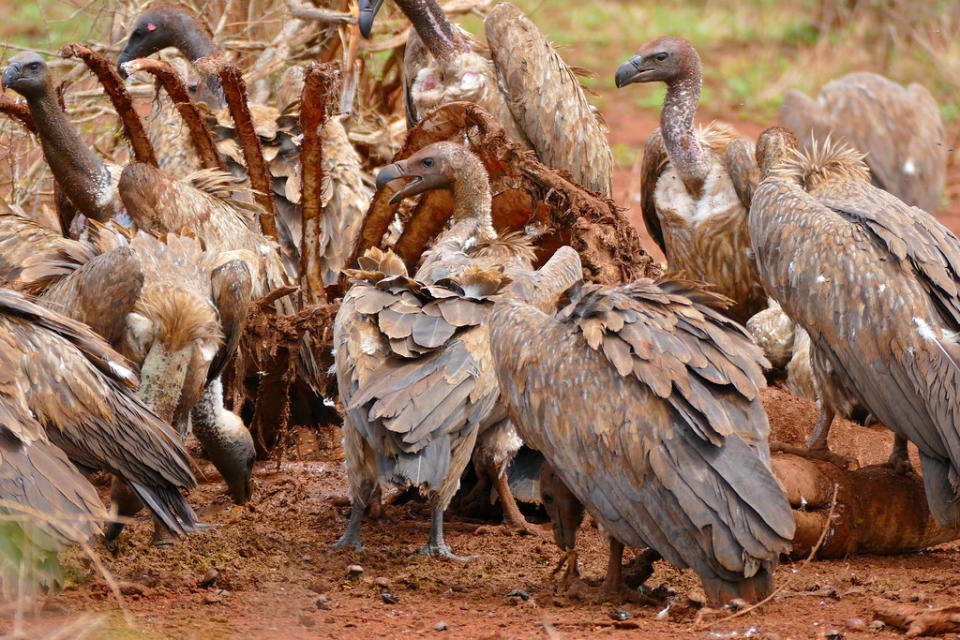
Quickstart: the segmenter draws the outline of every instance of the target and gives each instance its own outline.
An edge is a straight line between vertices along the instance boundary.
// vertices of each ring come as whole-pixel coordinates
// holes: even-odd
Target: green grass
[[[32,0],[17,2],[10,0],[0,0],[0,9],[3,13],[4,19],[0,26],[0,41],[23,47],[54,51],[64,44],[83,40],[98,34],[92,34],[91,30],[97,16],[97,6],[83,9],[66,0]]]

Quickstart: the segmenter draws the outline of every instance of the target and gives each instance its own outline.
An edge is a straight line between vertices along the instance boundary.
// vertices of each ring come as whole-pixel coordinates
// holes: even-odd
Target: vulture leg
[[[499,497],[505,517],[509,520],[511,528],[515,529],[521,534],[533,534],[537,531],[532,528],[521,513],[509,485],[506,469],[502,464],[490,463],[487,468],[487,475],[491,479]]]
[[[907,446],[907,439],[899,435],[895,435],[895,440],[891,454],[888,460],[888,465],[899,473],[908,474],[913,473],[913,467],[910,461]]]
[[[798,447],[775,441],[770,443],[770,450],[796,455],[802,457],[823,460],[834,464],[843,469],[856,469],[859,465],[855,458],[835,454],[829,450],[828,439],[830,428],[836,414],[834,409],[825,402],[821,400],[822,407],[814,430],[804,447]]]
[[[465,562],[472,561],[471,557],[462,557],[455,555],[445,543],[443,531],[443,519],[445,508],[435,501],[431,501],[432,503],[431,524],[429,538],[427,544],[417,550],[417,554],[427,555]]]
[[[378,485],[374,451],[355,428],[344,428],[344,448],[346,452],[345,461],[350,481],[350,492],[351,512],[346,530],[333,546],[340,548],[351,546],[358,552],[364,552],[364,548],[359,539],[359,531],[366,507],[376,492]]]
[[[114,475],[112,479],[110,495],[112,506],[116,506],[116,513],[121,519],[125,520],[133,517],[143,508],[143,504],[130,488],[125,481]],[[166,528],[155,522],[152,544],[156,546],[168,546],[172,544],[173,540]],[[104,539],[108,544],[115,545],[117,539],[124,527],[124,522],[116,521],[111,523],[105,528]]]
[[[609,551],[607,571],[604,581],[604,594],[614,594],[619,592],[623,586],[622,577],[622,559],[624,547],[623,543],[611,536],[609,542]]]

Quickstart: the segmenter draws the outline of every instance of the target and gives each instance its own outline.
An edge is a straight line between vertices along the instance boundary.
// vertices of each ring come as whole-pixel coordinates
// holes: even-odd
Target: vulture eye
[[[428,168],[434,166],[434,159],[432,158],[424,158],[421,163],[423,167]]]
[[[542,494],[542,499],[545,504],[550,504],[553,502],[553,498],[552,494]]]
[[[656,54],[655,59],[656,57],[656,60],[661,62],[666,60],[669,56],[669,54],[665,52],[661,52],[661,53]]]
[[[40,66],[38,62],[33,62],[28,65],[29,70],[38,70]]]

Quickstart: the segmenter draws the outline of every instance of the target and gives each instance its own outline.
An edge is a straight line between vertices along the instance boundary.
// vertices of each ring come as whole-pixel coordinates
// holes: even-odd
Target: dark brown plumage
[[[22,470],[43,474],[45,479],[26,477],[23,482],[34,484],[42,493],[10,491],[6,481],[0,483],[6,493],[3,497],[33,508],[46,509],[45,502],[68,513],[84,512],[98,521],[104,514],[90,505],[96,494],[84,489],[85,479],[72,493],[70,488],[78,478],[76,471],[64,468],[65,460],[44,443],[55,445],[82,471],[105,470],[121,475],[153,514],[156,522],[167,532],[178,535],[194,530],[197,519],[179,490],[195,486],[188,458],[175,433],[131,394],[138,380],[130,364],[84,325],[48,310],[7,289],[0,289],[0,389],[2,424],[0,441],[7,450],[0,458],[0,477],[9,477],[8,463]],[[35,442],[39,444],[37,452],[24,453]],[[69,540],[81,539],[61,531]],[[80,533],[89,533],[95,525],[91,525]]]
[[[613,159],[602,124],[588,102],[577,77],[533,23],[513,4],[502,2],[492,8],[484,21],[488,52],[473,49],[463,33],[451,23],[435,0],[397,0],[397,4],[412,23],[418,37],[409,37],[404,64],[404,81],[409,123],[413,124],[429,111],[445,103],[461,100],[478,103],[500,121],[512,139],[528,148],[532,148],[546,165],[569,172],[575,182],[608,197],[612,194]],[[383,0],[361,0],[359,20],[362,32],[369,37],[373,19]]]
[[[498,388],[492,369],[487,331],[483,324],[495,296],[503,293],[513,273],[529,275],[534,254],[527,244],[516,239],[497,239],[491,223],[489,182],[480,160],[459,144],[437,142],[401,162],[381,169],[378,185],[403,177],[414,179],[394,196],[396,200],[431,189],[451,187],[455,206],[453,227],[439,237],[414,278],[409,278],[403,262],[394,253],[371,249],[361,260],[361,270],[350,272],[355,282],[346,295],[333,325],[338,383],[345,412],[344,437],[352,507],[350,522],[338,545],[360,546],[358,533],[363,511],[379,482],[418,486],[431,500],[433,516],[430,539],[424,551],[438,555],[452,555],[443,540],[441,520],[478,439],[494,450],[484,454],[491,464],[500,465],[493,473],[505,508],[518,526],[526,526],[505,484],[504,467],[521,443],[503,435],[513,427],[501,424],[505,416],[497,408]],[[510,446],[512,450],[498,451],[499,446]]]
[[[756,601],[771,592],[777,555],[789,550],[794,528],[791,510],[769,466],[768,423],[758,396],[765,359],[743,330],[711,307],[723,304],[723,299],[690,282],[641,280],[618,288],[578,283],[569,290],[560,311],[549,315],[515,300],[498,301],[490,317],[491,348],[505,404],[521,435],[529,445],[540,450],[565,484],[613,539],[632,547],[651,547],[677,567],[691,567],[699,574],[710,601],[723,602],[735,597]]]
[[[296,113],[305,75],[301,67],[290,67],[279,82],[276,106],[255,103],[249,105],[254,127],[264,148],[264,156],[269,168],[279,218],[278,233],[291,276],[295,276],[301,239],[301,190],[300,131]],[[326,120],[321,134],[324,176],[323,215],[320,262],[325,286],[335,283],[355,242],[364,209],[372,193],[363,180],[360,158],[349,140],[341,118],[333,117]],[[117,63],[120,67],[137,58],[148,56],[167,47],[176,47],[192,65],[204,57],[222,55],[203,21],[185,6],[158,4],[140,14]],[[155,115],[148,120],[148,131],[156,138],[161,167],[170,167],[173,175],[184,176],[200,168],[196,159],[184,155],[183,127],[169,99],[163,99]],[[211,76],[201,87],[197,98],[203,97],[213,109],[212,121],[218,140],[218,150],[231,161],[231,170],[243,175],[246,162],[237,141],[236,123],[226,105],[217,79]]]
[[[766,297],[759,282],[747,230],[746,215],[753,187],[758,179],[752,144],[739,138],[726,126],[714,123],[696,132],[694,118],[701,91],[701,64],[699,56],[691,44],[682,38],[661,37],[644,44],[636,55],[619,67],[615,77],[618,88],[636,82],[666,82],[667,90],[661,114],[661,128],[650,135],[643,155],[641,204],[644,221],[649,234],[659,245],[667,258],[669,274],[680,274],[712,284],[736,304],[725,312],[742,323],[766,306]]]
[[[960,526],[960,476],[960,416],[956,409],[960,383],[960,347],[956,344],[960,322],[960,240],[928,214],[871,185],[861,154],[843,145],[826,142],[801,155],[792,154],[781,130],[767,130],[757,147],[769,147],[778,158],[757,190],[750,213],[750,230],[764,284],[790,317],[799,323],[810,335],[813,367],[821,394],[821,415],[808,447],[827,453],[827,436],[834,414],[850,415],[861,407],[901,437],[914,442],[919,449],[929,506],[938,523],[946,528]],[[905,448],[898,447],[895,458],[906,456]]]
[[[933,215],[938,208],[946,177],[947,148],[944,127],[937,103],[925,87],[914,83],[906,88],[876,73],[855,72],[823,85],[816,100],[794,89],[786,93],[780,108],[780,120],[800,137],[803,148],[811,148],[813,142],[832,136],[845,138],[853,147],[866,154],[865,160],[874,184],[888,191],[909,205],[915,205]]]

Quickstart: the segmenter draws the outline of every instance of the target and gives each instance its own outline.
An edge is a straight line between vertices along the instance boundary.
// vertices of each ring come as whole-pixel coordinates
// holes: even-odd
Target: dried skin
[[[499,233],[521,229],[531,224],[547,231],[538,241],[540,262],[544,262],[558,245],[569,244],[580,253],[587,276],[592,280],[603,283],[618,283],[657,273],[657,267],[641,247],[638,235],[613,202],[588,191],[568,180],[507,139],[502,127],[478,106],[471,103],[449,103],[428,114],[408,133],[407,142],[393,160],[402,160],[431,143],[443,140],[467,141],[469,149],[480,158],[489,175],[493,197],[493,223]],[[453,208],[448,199],[426,193],[421,202],[431,199],[430,206],[421,206],[406,226],[405,234],[412,239],[397,247],[408,267],[416,263],[434,229],[438,230]],[[368,212],[350,264],[369,247],[379,246],[398,207],[388,203],[394,192],[389,187],[376,194]]]
[[[162,60],[147,58],[142,58],[127,63],[129,72],[146,71],[159,79],[179,114],[190,130],[192,143],[194,144],[199,155],[202,167],[206,168],[226,170],[226,165],[217,151],[213,137],[204,119],[190,98],[183,81],[170,64]]]
[[[828,462],[784,454],[776,454],[770,463],[792,507],[797,528],[793,541],[792,557],[806,557],[818,540],[826,524],[835,485],[838,487],[834,519],[817,554],[817,558],[840,558],[855,553],[897,554],[916,551],[960,537],[960,529],[943,529],[936,524],[926,503],[922,478],[916,473],[905,474],[887,465],[873,465],[852,471],[846,470]]]
[[[100,54],[83,45],[71,44],[60,49],[60,55],[65,58],[80,58],[99,79],[121,119],[125,133],[130,141],[137,161],[146,163],[156,167],[158,163],[152,146],[144,130],[143,125],[133,106],[132,101],[114,65]]]
[[[960,606],[955,605],[932,609],[919,609],[911,605],[894,603],[874,597],[872,607],[877,618],[889,625],[906,631],[906,637],[931,636],[960,631]]]

